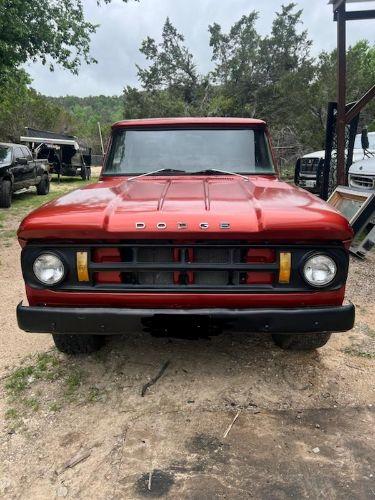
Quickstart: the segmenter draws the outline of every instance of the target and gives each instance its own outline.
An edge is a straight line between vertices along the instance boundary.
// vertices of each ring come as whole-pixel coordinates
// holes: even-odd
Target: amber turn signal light
[[[280,257],[279,278],[279,283],[283,283],[286,284],[290,282],[291,268],[291,253],[289,252],[280,252]]]
[[[77,252],[76,258],[77,270],[78,281],[81,282],[87,282],[91,279],[89,278],[88,265],[88,253],[86,252]]]

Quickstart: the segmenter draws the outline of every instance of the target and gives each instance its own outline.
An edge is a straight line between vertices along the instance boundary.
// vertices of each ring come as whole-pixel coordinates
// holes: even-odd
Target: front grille
[[[375,178],[373,177],[362,175],[352,175],[354,174],[350,175],[350,185],[353,187],[357,187],[362,188],[371,189],[375,188]]]
[[[45,288],[35,277],[32,270],[35,259],[40,253],[49,252],[58,254],[66,264],[67,272],[65,279],[61,283],[54,286],[54,290],[70,291],[111,292],[164,292],[187,293],[191,292],[204,293],[272,293],[301,292],[312,289],[304,280],[301,273],[301,265],[308,255],[317,251],[326,252],[336,260],[339,273],[337,280],[331,285],[330,289],[337,289],[345,282],[348,263],[347,251],[340,246],[334,244],[322,246],[309,245],[257,243],[237,240],[207,241],[200,240],[181,242],[170,240],[131,240],[124,242],[88,242],[84,243],[38,242],[28,244],[22,252],[22,265],[25,281],[34,288]],[[279,265],[281,252],[291,252],[291,278],[289,283],[279,283]],[[88,260],[89,282],[79,282],[76,267],[77,252],[87,252]]]
[[[312,173],[317,173],[317,170],[319,165],[320,159],[318,158],[304,158],[306,159],[301,159],[300,172],[301,173],[311,174]]]
[[[146,243],[138,245],[115,247],[111,249],[98,247],[92,250],[90,268],[93,274],[93,283],[97,286],[113,283],[126,288],[165,287],[182,288],[239,287],[244,288],[256,283],[268,285],[274,281],[275,274],[278,270],[277,255],[274,249],[256,249],[241,243],[224,245],[224,244],[190,242],[185,244],[172,243]]]

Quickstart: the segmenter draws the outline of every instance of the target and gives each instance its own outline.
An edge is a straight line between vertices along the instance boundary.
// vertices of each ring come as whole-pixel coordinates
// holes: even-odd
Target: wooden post
[[[337,86],[337,119],[336,123],[337,131],[337,181],[338,185],[346,185],[346,170],[345,147],[346,117],[346,49],[346,3],[344,0],[338,7],[336,12],[337,16]]]
[[[346,2],[344,1],[339,6],[337,12],[337,43],[338,47],[337,52],[338,61],[337,68],[337,104],[338,102],[337,111],[337,181],[338,185],[346,185],[346,170],[345,147],[346,116],[346,17]]]

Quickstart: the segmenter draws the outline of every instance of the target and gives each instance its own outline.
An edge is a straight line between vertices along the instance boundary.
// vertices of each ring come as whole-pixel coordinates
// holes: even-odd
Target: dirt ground
[[[13,208],[0,218],[0,376],[1,380],[0,475],[0,497],[8,499],[47,499],[64,497],[74,499],[124,499],[153,498],[186,499],[236,499],[249,498],[272,499],[302,498],[319,499],[375,499],[375,253],[364,262],[352,259],[347,296],[357,307],[356,327],[350,333],[334,335],[326,347],[313,353],[284,352],[273,345],[268,335],[247,335],[234,332],[199,340],[158,338],[144,332],[134,332],[121,338],[109,339],[103,351],[87,357],[69,358],[53,350],[50,336],[25,334],[16,327],[15,306],[24,296],[19,260],[19,250],[14,231],[28,207],[29,194],[19,196]],[[170,362],[162,377],[141,396],[142,386],[155,376],[166,362]],[[68,183],[53,189],[61,191],[75,187]]]

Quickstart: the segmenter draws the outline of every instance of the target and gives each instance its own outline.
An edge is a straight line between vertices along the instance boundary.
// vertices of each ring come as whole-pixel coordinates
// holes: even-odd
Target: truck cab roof
[[[239,118],[205,117],[177,117],[175,118],[153,118],[145,119],[125,120],[117,122],[113,126],[114,129],[118,128],[161,127],[174,127],[205,126],[210,127],[214,126],[233,127],[254,127],[265,126],[266,122],[262,120],[249,118]]]

